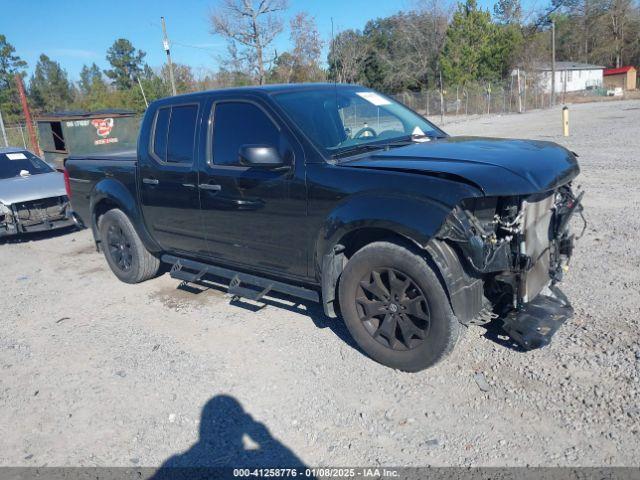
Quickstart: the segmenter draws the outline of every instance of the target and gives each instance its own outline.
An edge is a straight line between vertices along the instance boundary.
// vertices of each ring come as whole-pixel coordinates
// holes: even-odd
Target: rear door
[[[206,250],[200,212],[199,198],[196,186],[198,182],[197,164],[200,109],[199,103],[186,103],[161,107],[156,111],[151,130],[149,149],[141,149],[141,157],[139,161],[139,179],[141,202],[145,223],[158,243],[167,251],[171,252],[191,254],[205,254]]]
[[[306,276],[306,187],[304,173],[304,152],[294,136],[267,106],[256,100],[245,98],[228,98],[214,102],[211,110],[206,160],[200,173],[199,187],[204,227],[211,256],[224,262],[291,276]],[[239,163],[239,150],[242,145],[270,146],[277,149],[286,166],[275,169],[244,166]]]

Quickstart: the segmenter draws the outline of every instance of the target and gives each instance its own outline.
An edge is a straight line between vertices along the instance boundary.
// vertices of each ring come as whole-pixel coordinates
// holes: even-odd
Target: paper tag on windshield
[[[9,160],[24,160],[28,158],[22,153],[7,153],[6,156]]]
[[[371,103],[376,106],[390,105],[392,103],[375,92],[356,92],[357,95]]]

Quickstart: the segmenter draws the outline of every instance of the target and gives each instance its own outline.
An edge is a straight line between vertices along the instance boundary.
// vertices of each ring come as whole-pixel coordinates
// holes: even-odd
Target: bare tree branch
[[[266,67],[273,59],[265,59],[265,51],[283,29],[283,23],[280,15],[287,7],[287,0],[224,0],[221,6],[210,13],[211,32],[216,35],[220,35],[228,41],[228,50],[231,62],[236,68],[243,64],[246,70],[256,77],[259,84],[264,84],[266,76]]]

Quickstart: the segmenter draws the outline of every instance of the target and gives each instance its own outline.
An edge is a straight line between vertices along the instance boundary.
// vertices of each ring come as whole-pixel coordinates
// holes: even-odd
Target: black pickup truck
[[[551,142],[450,136],[399,102],[369,89],[353,85],[315,84],[251,87],[203,92],[163,99],[150,104],[142,123],[137,151],[104,157],[68,158],[66,170],[73,209],[93,231],[96,243],[118,279],[135,284],[158,275],[161,262],[170,264],[173,278],[196,283],[208,275],[229,280],[230,294],[256,299],[274,291],[321,303],[327,316],[341,315],[357,344],[374,359],[393,368],[414,372],[432,365],[452,350],[465,326],[498,321],[515,342],[528,349],[545,345],[561,323],[572,314],[570,303],[556,287],[573,249],[574,237],[568,227],[572,214],[581,212],[580,196],[572,193],[571,182],[580,173],[575,154]]]

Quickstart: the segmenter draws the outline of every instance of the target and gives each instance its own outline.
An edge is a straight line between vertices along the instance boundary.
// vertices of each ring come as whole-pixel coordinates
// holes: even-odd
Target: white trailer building
[[[556,93],[582,91],[602,87],[603,83],[603,72],[606,67],[595,65],[582,63],[563,61],[559,61],[555,63],[555,89]],[[520,68],[520,73],[527,72],[527,76],[533,75],[538,78],[539,85],[545,93],[551,93],[552,87],[552,69],[550,63],[541,63],[528,68]]]

